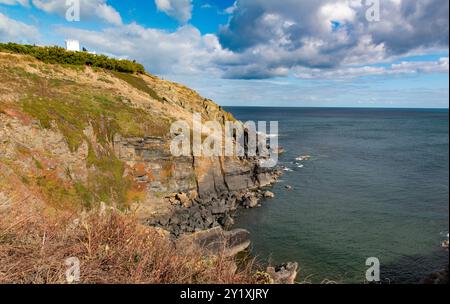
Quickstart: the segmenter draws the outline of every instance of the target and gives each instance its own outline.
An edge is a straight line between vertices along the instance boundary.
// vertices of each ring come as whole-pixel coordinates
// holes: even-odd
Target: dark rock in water
[[[298,271],[298,263],[294,262],[294,263],[290,262],[285,264],[284,264],[274,267],[268,267],[266,272],[268,273],[272,280],[274,284],[294,284]]]
[[[273,192],[269,191],[265,191],[264,194],[264,198],[274,198],[275,196]]]
[[[449,284],[449,269],[448,265],[446,270],[445,268],[445,270],[433,273],[426,277],[421,283],[424,284]]]
[[[170,232],[173,237],[178,237],[184,233],[213,228],[219,226],[229,230],[234,223],[233,216],[239,208],[253,208],[261,206],[260,199],[273,197],[273,193],[269,191],[263,191],[262,187],[275,181],[282,172],[275,169],[268,171],[258,167],[244,167],[242,168],[238,167],[236,162],[227,162],[230,167],[224,166],[224,172],[214,171],[210,173],[218,180],[213,181],[213,185],[209,185],[211,181],[202,183],[198,188],[199,191],[186,189],[170,194],[164,197],[167,206],[169,207],[166,213],[156,213],[147,217],[145,221],[146,225],[153,225],[164,229]],[[223,174],[221,178],[215,174]],[[243,175],[251,178],[247,179],[242,177]],[[226,182],[222,182],[224,178]]]
[[[258,204],[258,200],[255,196],[251,196],[247,198],[246,198],[243,204],[246,207],[251,208],[255,208]]]
[[[282,147],[278,147],[276,151],[276,153],[280,155],[285,153],[285,149]]]
[[[210,254],[215,255],[222,253],[225,256],[229,257],[234,256],[240,252],[245,250],[249,247],[250,243],[249,237],[250,233],[246,230],[242,229],[237,229],[230,231],[225,231],[220,227],[216,227],[211,229],[194,233],[189,235],[184,235],[176,241],[176,246],[187,250],[193,246],[196,246],[203,249]]]

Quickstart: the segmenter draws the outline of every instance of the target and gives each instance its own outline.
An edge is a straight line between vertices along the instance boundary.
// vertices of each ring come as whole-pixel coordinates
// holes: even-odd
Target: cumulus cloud
[[[5,42],[13,41],[18,42],[29,42],[27,43],[34,42],[38,38],[39,34],[38,30],[33,26],[20,22],[10,18],[4,14],[0,13],[0,41]]]
[[[101,18],[107,22],[113,24],[117,25],[121,25],[122,24],[122,20],[120,14],[112,7],[106,4],[98,4],[95,10],[96,14]]]
[[[449,39],[449,2],[442,0],[390,0],[381,4],[381,22],[378,23],[368,24],[367,31],[371,33],[375,44],[384,43],[387,49],[390,54],[402,54],[418,48],[439,47],[443,47],[448,49]]]
[[[116,25],[122,25],[122,20],[120,14],[111,6],[107,4],[107,0],[80,0],[80,18],[97,18],[105,22]],[[70,6],[66,2],[65,0],[31,0],[31,3],[37,8],[45,12],[58,14],[65,17],[66,12]],[[30,0],[0,0],[0,3],[9,5],[13,5],[18,4],[24,6],[30,6]]]
[[[385,0],[380,3],[380,22],[370,22],[366,15],[371,6],[366,5],[366,1],[311,0],[307,1],[237,0],[231,21],[219,31],[219,40],[223,47],[236,53],[229,61],[222,61],[226,76],[232,78],[251,78],[254,70],[254,78],[279,76],[281,71],[291,70],[300,67],[315,69],[336,69],[342,66],[371,64],[429,48],[448,49],[448,0]]]
[[[401,56],[431,47],[444,47],[449,43],[443,38],[449,29],[436,27],[439,39],[423,40],[417,38],[415,43],[402,51],[393,46],[395,39],[380,39],[379,33],[387,33],[396,29],[392,24],[397,24],[401,28],[401,22],[404,18],[411,20],[419,18],[415,9],[411,9],[409,14],[401,14],[399,10],[405,10],[407,5],[401,0],[387,0],[383,4],[400,14],[395,21],[393,16],[381,14],[381,21],[374,24],[367,21],[365,7],[361,1],[336,1],[326,0],[304,1],[287,0],[281,4],[274,1],[262,0],[238,0],[234,5],[234,11],[229,24],[223,27],[217,35],[203,35],[194,26],[183,26],[174,32],[161,31],[132,24],[101,31],[84,31],[66,28],[64,32],[97,50],[122,56],[127,54],[142,61],[151,71],[162,74],[210,73],[229,79],[260,79],[288,76],[292,73],[301,78],[325,78],[360,77],[368,75],[380,75],[416,73],[446,72],[445,61],[433,64],[429,62],[419,63],[404,63],[400,66],[393,65],[387,68],[374,67],[374,64],[398,61]],[[157,0],[159,9],[169,11],[175,7],[173,0]],[[430,10],[428,19],[440,19]],[[430,7],[437,0],[424,0]],[[386,16],[390,16],[389,20],[383,21]],[[441,20],[435,24],[447,23]]]
[[[405,61],[391,65],[387,67],[374,66],[346,67],[338,69],[327,70],[319,69],[312,69],[301,67],[295,69],[294,74],[297,78],[308,79],[348,79],[369,76],[385,75],[408,74],[416,74],[445,73],[449,72],[449,57],[443,57],[436,61]]]
[[[213,62],[216,57],[225,57],[231,53],[222,49],[216,36],[211,34],[202,35],[198,29],[190,25],[183,26],[174,32],[169,32],[151,28],[146,28],[135,23],[106,29],[100,31],[94,31],[63,27],[58,29],[58,32],[79,40],[90,49],[105,53],[112,54],[119,57],[137,59],[144,64],[151,72],[159,74],[193,74],[206,73],[220,77],[220,71]]]
[[[147,28],[134,23],[123,24],[119,13],[104,0],[81,0],[81,15],[100,18],[116,27],[99,30],[84,30],[72,28],[60,28],[60,32],[81,41],[85,45],[94,50],[123,57],[128,56],[143,62],[150,71],[161,74],[213,74],[219,77],[234,79],[261,79],[294,75],[301,78],[336,78],[419,73],[448,73],[448,59],[435,62],[405,62],[395,65],[380,67],[379,63],[400,62],[402,57],[420,53],[425,55],[431,49],[440,53],[448,52],[448,0],[381,0],[380,22],[369,22],[366,17],[368,7],[365,0],[286,0],[282,1],[262,0],[238,0],[226,11],[230,16],[229,24],[222,26],[218,34],[202,35],[197,28],[185,24],[192,16],[192,0],[154,0],[158,9],[182,23],[181,27],[173,32]],[[28,0],[41,10],[51,13],[65,14],[65,1],[55,0]],[[27,3],[23,0],[0,0],[0,3]]]
[[[192,8],[193,10],[192,0],[155,0],[155,3],[158,10],[163,12],[169,16],[184,24],[190,20],[192,16]]]

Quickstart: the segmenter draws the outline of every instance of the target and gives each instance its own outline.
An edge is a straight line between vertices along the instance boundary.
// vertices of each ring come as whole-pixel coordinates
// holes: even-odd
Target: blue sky
[[[103,0],[80,0],[80,22],[70,22],[64,17],[68,7],[65,0],[0,0],[0,42],[11,41],[44,45],[63,45],[65,39],[78,39],[87,49],[117,57],[135,59],[143,63],[148,71],[161,77],[186,84],[222,105],[287,106],[329,106],[388,107],[433,107],[448,108],[449,89],[448,62],[448,0],[380,0],[380,6],[368,6],[365,0],[287,0],[283,1],[261,0],[152,0],[141,1]],[[372,21],[366,16],[370,9],[380,18]]]

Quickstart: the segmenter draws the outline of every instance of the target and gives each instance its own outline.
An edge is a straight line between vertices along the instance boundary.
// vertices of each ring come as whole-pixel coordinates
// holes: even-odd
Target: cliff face
[[[228,226],[233,223],[230,214],[240,206],[255,207],[259,195],[256,189],[274,182],[277,174],[270,170],[260,168],[256,159],[234,158],[174,157],[170,152],[171,137],[169,130],[171,122],[178,120],[192,121],[192,112],[201,113],[202,119],[222,122],[235,119],[210,100],[205,99],[186,87],[148,75],[133,75],[86,67],[45,64],[28,56],[0,53],[0,197],[5,200],[33,201],[49,208],[63,208],[77,210],[104,202],[128,210],[134,210],[143,221],[166,228],[176,235],[221,225]]]

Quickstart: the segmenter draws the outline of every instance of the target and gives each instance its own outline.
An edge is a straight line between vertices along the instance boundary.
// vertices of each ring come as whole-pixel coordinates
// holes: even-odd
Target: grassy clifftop
[[[24,45],[13,43],[0,43],[0,52],[7,52],[32,56],[41,61],[46,63],[59,64],[84,65],[107,69],[109,70],[127,73],[139,73],[143,74],[145,71],[144,66],[134,61],[133,61],[110,58],[104,55],[98,55],[85,52],[72,52],[56,46],[50,47],[43,47],[31,45]]]
[[[69,208],[89,207],[102,201],[127,208],[137,201],[149,200],[147,190],[143,185],[136,182],[133,175],[139,173],[138,159],[130,159],[125,155],[120,159],[114,144],[114,138],[139,138],[152,137],[161,139],[161,149],[167,148],[170,123],[181,118],[190,122],[192,112],[202,113],[206,119],[226,120],[232,117],[211,101],[203,98],[195,92],[181,85],[160,79],[145,72],[140,64],[129,61],[112,59],[80,52],[70,52],[54,47],[47,48],[0,43],[0,133],[2,140],[0,144],[0,165],[14,173],[14,178],[10,176],[0,176],[0,192],[12,194],[12,190],[7,188],[15,179],[26,186],[27,191],[38,199],[54,207]],[[172,160],[164,156],[161,163],[152,165],[157,169],[147,173],[151,182],[163,177],[171,176],[176,170]]]

